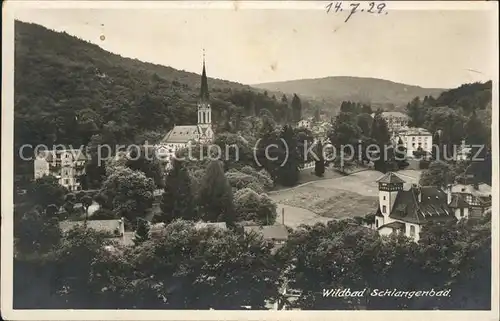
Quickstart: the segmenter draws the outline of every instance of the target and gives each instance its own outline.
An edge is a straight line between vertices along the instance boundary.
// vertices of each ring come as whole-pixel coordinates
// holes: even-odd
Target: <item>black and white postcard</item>
[[[390,319],[499,320],[498,3],[491,1],[150,1],[6,1],[2,14],[2,140],[1,314],[7,320],[384,320]]]

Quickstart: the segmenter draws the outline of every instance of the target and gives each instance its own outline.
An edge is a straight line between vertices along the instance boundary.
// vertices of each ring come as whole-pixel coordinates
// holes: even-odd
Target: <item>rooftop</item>
[[[393,172],[388,172],[380,178],[376,180],[376,182],[381,183],[405,183],[405,181],[403,180]]]
[[[181,126],[175,126],[172,130],[167,133],[161,141],[161,143],[187,143],[190,141],[194,141],[198,139],[200,134],[202,134],[202,128],[197,125],[185,125]]]
[[[107,232],[115,234],[115,231],[120,231],[122,223],[122,220],[118,219],[114,219],[110,220],[87,220],[87,227],[101,232]],[[66,232],[72,229],[77,226],[83,226],[84,221],[62,221],[58,223],[62,232]]]
[[[261,234],[265,240],[284,240],[288,239],[288,231],[285,225],[274,225],[262,226],[255,225],[251,226],[244,226],[244,233],[250,233],[255,232],[253,233]]]

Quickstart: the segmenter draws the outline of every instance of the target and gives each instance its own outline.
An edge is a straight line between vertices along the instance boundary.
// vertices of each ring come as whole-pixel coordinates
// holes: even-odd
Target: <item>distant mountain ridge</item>
[[[278,91],[288,93],[296,93],[300,96],[308,97],[317,100],[322,100],[333,103],[338,104],[343,101],[352,101],[365,103],[369,103],[373,105],[386,105],[393,104],[396,109],[403,108],[410,101],[417,96],[422,97],[430,95],[437,97],[447,89],[437,88],[423,88],[418,86],[405,84],[382,79],[373,78],[342,76],[335,76],[331,77],[294,80],[279,82],[262,83],[252,85],[253,87],[272,91]]]

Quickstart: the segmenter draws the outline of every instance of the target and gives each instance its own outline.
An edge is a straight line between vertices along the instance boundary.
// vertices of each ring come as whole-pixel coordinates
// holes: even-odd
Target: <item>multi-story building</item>
[[[432,152],[433,137],[431,133],[425,129],[421,128],[401,128],[396,132],[394,133],[393,140],[396,144],[401,139],[409,157],[412,157],[416,151],[424,151],[430,155]]]
[[[50,150],[39,152],[34,161],[34,178],[36,179],[48,175],[52,175],[58,179],[59,184],[71,191],[76,191],[81,189],[81,185],[79,180],[80,176],[84,173],[87,157],[81,149],[66,149],[64,150]]]
[[[390,132],[395,132],[399,131],[402,127],[407,127],[410,119],[407,115],[401,112],[382,112],[381,115],[383,119],[387,122],[388,128]],[[375,113],[372,113],[371,117],[375,117]]]
[[[419,235],[422,230],[422,226],[429,221],[456,221],[455,213],[448,205],[448,198],[446,193],[440,189],[435,187],[419,187],[415,185],[405,187],[406,182],[394,173],[390,172],[377,180],[379,187],[379,206],[376,213],[374,228],[382,235],[388,235],[394,233],[402,233],[415,241],[419,241]]]
[[[201,78],[201,84],[200,97],[198,103],[198,121],[196,125],[178,125],[168,132],[160,142],[155,145],[156,155],[160,158],[165,160],[167,164],[167,168],[171,166],[170,160],[175,156],[177,151],[186,147],[190,144],[198,142],[203,143],[207,143],[212,141],[214,137],[214,133],[212,127],[212,118],[211,107],[209,99],[208,83],[205,66],[205,60],[203,60],[203,66]]]

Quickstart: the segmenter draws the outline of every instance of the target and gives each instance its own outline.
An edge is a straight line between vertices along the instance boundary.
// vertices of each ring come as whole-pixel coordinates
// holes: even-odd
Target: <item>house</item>
[[[87,220],[86,224],[87,228],[95,230],[101,232],[108,232],[111,234],[111,238],[116,241],[123,245],[128,245],[130,236],[128,238],[125,231],[124,223],[124,219],[111,219],[109,220]],[[77,226],[82,226],[86,223],[84,221],[66,221],[68,220],[59,222],[59,226],[62,232],[65,233]]]
[[[415,241],[419,241],[419,234],[424,224],[430,221],[456,221],[455,214],[448,205],[448,198],[446,193],[440,189],[432,186],[422,187],[412,184],[409,188],[405,187],[405,181],[392,172],[389,172],[377,180],[379,187],[379,206],[376,213],[375,222],[375,227],[381,235],[388,235],[394,233],[401,233],[411,238]]]
[[[266,225],[268,226],[253,225],[245,226],[243,227],[244,233],[251,234],[249,233],[254,233],[261,236],[265,241],[272,242],[274,245],[274,250],[276,250],[283,246],[286,242],[288,238],[289,233],[285,225],[279,224],[274,225]]]
[[[224,230],[227,230],[227,226],[225,222],[206,222],[198,221],[200,222],[196,222],[194,226],[196,228],[194,229],[212,228]]]
[[[205,59],[203,59],[203,66],[201,78],[201,84],[200,95],[198,103],[198,120],[196,125],[177,125],[165,135],[159,143],[155,145],[156,156],[167,161],[167,168],[171,166],[171,159],[175,156],[177,151],[197,142],[203,143],[207,143],[212,141],[214,137],[214,133],[212,127],[212,118],[211,107],[209,99],[208,83],[205,66]]]
[[[394,142],[398,143],[400,138],[406,150],[409,157],[412,157],[416,151],[424,151],[430,155],[432,152],[433,137],[431,133],[425,129],[421,128],[413,128],[401,127],[398,131],[394,133]]]
[[[402,128],[408,126],[408,125],[410,118],[405,114],[401,112],[382,112],[381,114],[382,118],[387,122],[388,128],[390,132],[396,132]],[[375,118],[375,113],[372,113],[371,116]]]
[[[465,218],[480,217],[484,215],[487,211],[491,209],[492,203],[492,199],[491,186],[484,184],[471,185],[457,184],[449,185],[446,190],[448,199],[449,206],[454,213],[457,220]]]
[[[311,120],[307,119],[303,119],[301,120],[297,123],[297,127],[303,127],[301,128],[311,129],[312,125],[312,124]]]
[[[37,179],[47,175],[52,175],[58,179],[59,184],[71,191],[77,191],[82,189],[79,180],[80,175],[84,174],[87,157],[81,149],[57,149],[55,150],[48,150],[39,152],[34,161],[34,178]]]

